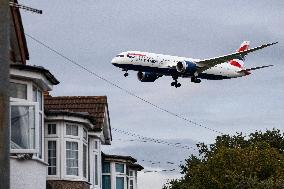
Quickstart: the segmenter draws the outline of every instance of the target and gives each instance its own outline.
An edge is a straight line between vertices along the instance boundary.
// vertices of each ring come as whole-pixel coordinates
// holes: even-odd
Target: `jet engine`
[[[192,62],[188,61],[181,61],[177,63],[176,68],[178,72],[183,73],[190,74],[192,75],[196,72],[197,68],[196,64]]]
[[[157,74],[150,72],[143,72],[139,71],[137,74],[137,77],[139,81],[144,82],[154,82],[159,76]]]

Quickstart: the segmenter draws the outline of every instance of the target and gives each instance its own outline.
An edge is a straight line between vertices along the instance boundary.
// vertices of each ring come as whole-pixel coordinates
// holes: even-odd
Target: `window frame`
[[[35,116],[34,114],[35,120],[35,145],[34,143],[35,147],[34,149],[14,149],[10,148],[10,152],[13,153],[28,153],[39,154],[39,141],[40,143],[39,136],[40,138],[39,133],[39,114],[38,103],[36,102],[27,102],[29,101],[21,102],[16,102],[12,101],[11,103],[10,101],[10,125],[11,123],[11,110],[12,106],[34,106],[35,110]],[[10,134],[12,128],[10,126]]]
[[[65,151],[64,154],[65,154],[64,159],[64,166],[65,164],[64,175],[67,177],[76,178],[81,177],[80,170],[82,170],[82,167],[80,165],[80,150],[83,150],[81,149],[80,148],[80,141],[76,140],[72,140],[68,139],[70,140],[64,140],[64,148],[65,146],[64,151]],[[67,142],[76,142],[78,146],[78,160],[77,158],[78,162],[78,174],[76,175],[71,175],[67,174]]]
[[[80,139],[80,130],[81,126],[78,125],[78,124],[70,122],[67,122],[63,125],[65,125],[64,128],[65,137],[71,138]],[[75,125],[77,128],[77,135],[73,135],[72,133],[73,131],[71,128],[71,134],[67,134],[67,128],[68,126],[72,126],[72,129]]]
[[[117,186],[117,178],[123,178],[123,189],[127,189],[127,186],[125,185],[126,179],[126,177],[121,175],[116,175],[115,178],[115,188],[119,188]]]
[[[57,124],[55,123],[46,123],[47,127],[46,131],[46,135],[50,137],[51,136],[57,136]],[[50,134],[49,133],[49,125],[54,125],[55,127],[55,135],[54,133]]]
[[[125,163],[115,162],[114,167],[115,165],[115,172],[117,175],[122,174],[126,174],[126,168]],[[117,172],[116,167],[116,165],[123,165],[123,172]]]
[[[82,174],[85,179],[89,178],[88,177],[88,145],[84,143],[83,142],[82,149]],[[86,150],[84,154],[84,146]],[[84,160],[84,156],[85,154],[85,158]],[[78,162],[79,160],[79,159],[78,157]],[[78,150],[80,151],[79,148]],[[79,152],[78,155],[79,156]]]
[[[58,163],[58,155],[59,157],[58,150],[58,146],[60,145],[58,141],[53,139],[52,141],[52,139],[50,140],[51,139],[47,140],[46,146],[47,152],[46,157],[47,155],[47,162],[48,164],[49,156],[49,152],[48,143],[51,142],[55,142],[56,146],[55,151],[56,151],[55,162],[56,160],[55,172],[56,170],[55,174],[56,173],[55,175],[51,175],[48,173],[48,169],[50,166],[49,164],[47,167],[47,176],[52,176],[50,177],[55,176],[59,175],[58,174],[58,166],[60,166]]]

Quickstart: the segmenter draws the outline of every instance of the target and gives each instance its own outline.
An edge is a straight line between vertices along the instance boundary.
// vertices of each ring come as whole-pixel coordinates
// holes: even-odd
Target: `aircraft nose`
[[[115,64],[116,63],[115,60],[117,58],[113,58],[111,61],[112,64]]]

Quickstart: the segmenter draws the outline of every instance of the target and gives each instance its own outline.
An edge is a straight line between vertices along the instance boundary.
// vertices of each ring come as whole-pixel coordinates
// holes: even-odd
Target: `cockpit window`
[[[124,55],[118,55],[115,57],[124,57]]]

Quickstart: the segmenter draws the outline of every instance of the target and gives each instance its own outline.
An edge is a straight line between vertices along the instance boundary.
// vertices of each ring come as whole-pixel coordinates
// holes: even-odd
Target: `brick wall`
[[[47,183],[46,189],[90,189],[90,184],[86,182],[82,181],[72,181],[56,180],[48,180]]]

